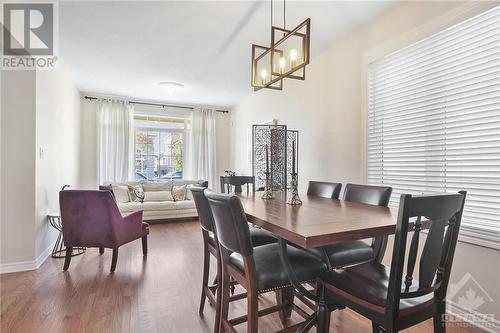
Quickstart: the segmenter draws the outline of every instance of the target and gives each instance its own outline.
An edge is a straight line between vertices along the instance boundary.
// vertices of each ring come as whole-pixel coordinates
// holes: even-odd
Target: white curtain
[[[216,171],[216,110],[208,109],[194,108],[192,122],[189,134],[189,138],[187,166],[187,178],[195,180],[203,179],[208,181],[210,188],[217,190],[216,183],[218,185]]]
[[[108,100],[99,100],[97,110],[97,150],[98,176],[99,184],[103,184],[107,182],[125,182],[129,180],[133,172],[132,156],[133,150],[133,128],[132,124],[133,118],[133,107],[128,103],[124,101]]]

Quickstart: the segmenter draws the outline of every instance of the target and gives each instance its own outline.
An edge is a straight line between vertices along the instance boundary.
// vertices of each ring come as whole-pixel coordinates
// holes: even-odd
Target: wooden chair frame
[[[390,273],[385,306],[380,306],[367,302],[331,285],[320,285],[321,300],[318,307],[318,332],[328,332],[331,309],[324,299],[325,288],[334,293],[336,302],[349,307],[372,321],[372,328],[374,333],[387,332],[396,332],[415,325],[430,318],[434,320],[434,333],[445,333],[445,326],[446,294],[466,196],[466,191],[460,191],[461,199],[454,195],[445,195],[441,197],[450,197],[449,201],[442,205],[433,203],[434,197],[423,197],[414,199],[420,200],[420,206],[413,207],[412,195],[401,195]],[[428,215],[435,216],[432,221],[420,259],[419,286],[412,286],[414,271],[418,256],[419,235],[423,224],[422,217],[428,218]],[[426,305],[409,315],[402,314],[399,309],[401,300],[424,296],[432,293],[435,299],[430,305]],[[413,231],[413,235],[408,252],[407,269],[403,283],[403,272],[406,256],[407,237],[409,231]],[[416,221],[410,226],[409,219],[415,217]],[[454,205],[459,205],[458,210],[454,210]]]

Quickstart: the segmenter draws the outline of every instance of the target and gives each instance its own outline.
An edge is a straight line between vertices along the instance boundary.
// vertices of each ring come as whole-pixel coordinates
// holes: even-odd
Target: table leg
[[[287,249],[287,241],[280,237],[278,238],[279,250],[279,254],[282,265],[291,283],[297,291],[305,297],[317,303],[320,301],[318,295],[312,293],[305,288],[300,282],[297,278],[288,258]],[[317,323],[317,313],[315,312],[307,319],[302,327],[297,332],[303,333],[308,332],[311,327]]]

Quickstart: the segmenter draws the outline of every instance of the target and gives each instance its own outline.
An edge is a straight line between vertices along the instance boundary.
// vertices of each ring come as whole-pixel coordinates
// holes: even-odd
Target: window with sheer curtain
[[[468,191],[462,231],[491,243],[497,243],[500,238],[500,6],[490,10],[371,63],[368,68],[367,176],[368,183],[393,186],[392,204],[397,204],[401,193],[421,194]]]

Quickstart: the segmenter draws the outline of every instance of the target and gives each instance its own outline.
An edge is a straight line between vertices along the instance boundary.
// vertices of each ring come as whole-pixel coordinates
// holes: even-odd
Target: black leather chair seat
[[[255,247],[278,242],[277,241],[277,238],[271,233],[265,230],[250,226],[249,228],[253,246]]]
[[[361,264],[345,268],[338,269],[322,274],[318,280],[326,288],[326,298],[332,298],[328,301],[334,302],[334,299],[328,291],[328,289],[335,290],[340,290],[350,295],[359,300],[370,303],[374,305],[373,309],[383,312],[386,304],[390,272],[390,267],[372,261],[370,262]],[[434,298],[433,293],[416,298],[408,299],[401,299],[400,304],[400,311],[402,315],[406,315],[423,308],[434,304]],[[418,287],[418,280],[413,280],[412,286]],[[403,283],[402,290],[404,290],[404,278]]]
[[[356,264],[372,260],[374,257],[373,248],[368,244],[362,241],[353,241],[322,247],[308,250],[323,259],[326,253],[333,268],[347,266]]]
[[[260,229],[255,227],[249,226],[250,234],[252,241],[253,246],[255,247],[272,243],[276,243],[277,242],[277,238],[271,233],[263,229]],[[211,232],[209,241],[213,244],[215,244],[215,241],[213,237],[213,234]]]
[[[277,243],[260,246],[254,248],[253,256],[255,261],[258,289],[260,292],[290,285],[288,277],[281,263],[279,255],[279,247]],[[327,269],[326,265],[320,258],[301,249],[296,248],[292,246],[287,247],[289,260],[294,271],[298,279],[302,282],[313,280]],[[244,268],[243,259],[241,255],[234,253],[230,255],[229,262],[243,272]]]

